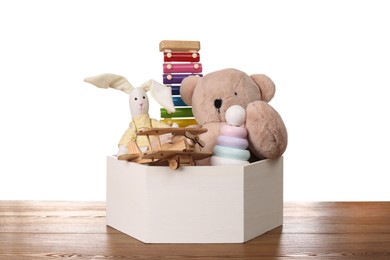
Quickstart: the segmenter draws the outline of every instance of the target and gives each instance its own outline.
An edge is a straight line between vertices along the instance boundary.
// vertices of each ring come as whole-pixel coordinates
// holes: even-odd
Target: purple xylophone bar
[[[202,77],[204,75],[200,74],[163,74],[163,83],[166,84],[180,84],[184,78],[188,77],[189,76],[198,76]]]

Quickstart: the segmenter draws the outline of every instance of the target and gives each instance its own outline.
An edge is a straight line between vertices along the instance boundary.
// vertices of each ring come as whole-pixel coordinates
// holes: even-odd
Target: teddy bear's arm
[[[246,126],[248,133],[249,148],[254,155],[259,159],[268,158],[270,159],[279,157],[285,152],[287,145],[287,131],[284,123],[278,112],[271,106],[267,103],[262,101],[256,101],[248,104],[246,111]]]

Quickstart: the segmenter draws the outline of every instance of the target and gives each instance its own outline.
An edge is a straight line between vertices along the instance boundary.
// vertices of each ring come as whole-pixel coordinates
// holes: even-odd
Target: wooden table
[[[351,202],[285,203],[284,212],[284,225],[243,244],[145,244],[119,232],[105,225],[105,202],[47,202],[25,201],[0,201],[0,259],[40,259],[59,258],[82,259],[239,259],[274,259],[278,258],[309,259],[316,256],[321,259],[390,259],[390,202]]]

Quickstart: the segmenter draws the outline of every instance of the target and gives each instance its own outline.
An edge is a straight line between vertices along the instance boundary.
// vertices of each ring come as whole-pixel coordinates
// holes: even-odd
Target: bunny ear
[[[172,97],[172,92],[171,87],[168,87],[154,80],[150,80],[141,85],[141,87],[146,91],[144,92],[150,91],[151,95],[160,105],[166,109],[167,109],[168,113],[172,113],[176,111],[175,110]]]
[[[144,89],[145,93],[146,92],[150,91],[151,87],[151,84],[152,86],[154,80],[151,79],[141,85],[140,87]]]
[[[130,93],[134,87],[129,83],[127,79],[122,76],[114,74],[106,73],[107,74],[103,74],[91,77],[85,78],[84,81],[92,84],[100,88],[112,88],[123,91],[124,92],[128,94],[130,94]]]

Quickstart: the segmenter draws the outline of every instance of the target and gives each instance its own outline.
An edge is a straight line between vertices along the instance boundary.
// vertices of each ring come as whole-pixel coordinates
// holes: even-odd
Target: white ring
[[[213,166],[242,166],[247,165],[250,163],[247,161],[239,160],[227,158],[220,157],[216,156],[212,156],[210,159],[210,164]]]

